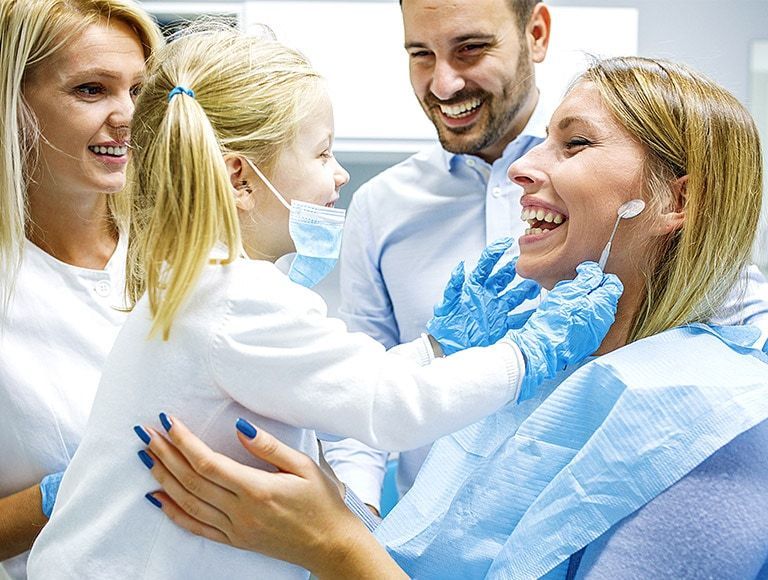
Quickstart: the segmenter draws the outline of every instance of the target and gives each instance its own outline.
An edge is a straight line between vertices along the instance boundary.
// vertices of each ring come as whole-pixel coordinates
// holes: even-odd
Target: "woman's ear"
[[[671,183],[670,190],[671,197],[670,204],[662,210],[659,223],[660,234],[670,234],[681,229],[685,221],[685,209],[687,197],[687,189],[688,174],[676,179]]]
[[[253,189],[244,178],[244,164],[242,160],[239,156],[231,154],[226,154],[224,158],[233,192],[237,209],[241,211],[250,212],[255,206],[255,201]]]

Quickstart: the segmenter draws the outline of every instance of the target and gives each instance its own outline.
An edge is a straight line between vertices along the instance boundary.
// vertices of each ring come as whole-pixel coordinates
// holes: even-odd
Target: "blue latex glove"
[[[517,319],[508,319],[508,314],[523,302],[539,295],[541,287],[531,280],[526,280],[501,294],[515,277],[516,258],[491,275],[494,268],[504,253],[515,241],[511,238],[505,238],[492,243],[484,249],[472,274],[466,280],[463,261],[454,269],[444,292],[443,299],[434,309],[434,317],[427,323],[427,330],[439,343],[446,355],[471,347],[494,344],[507,333],[511,324],[523,324]]]
[[[51,474],[43,478],[40,484],[40,488],[42,497],[41,506],[43,514],[48,518],[50,518],[53,509],[61,480],[63,476],[64,472],[57,473]]]
[[[623,291],[623,285],[614,274],[605,274],[595,262],[585,262],[576,267],[577,275],[575,279],[558,282],[520,330],[511,330],[507,336],[519,346],[525,359],[526,371],[518,401],[530,398],[542,382],[553,377],[568,365],[576,364],[596,351],[614,321],[618,301]]]

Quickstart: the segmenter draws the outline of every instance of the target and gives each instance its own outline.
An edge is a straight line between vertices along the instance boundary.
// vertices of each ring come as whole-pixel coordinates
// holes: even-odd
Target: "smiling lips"
[[[533,205],[528,205],[523,208],[521,215],[521,219],[529,224],[529,228],[525,229],[525,235],[539,235],[557,228],[562,224],[567,221],[567,216],[552,209]]]

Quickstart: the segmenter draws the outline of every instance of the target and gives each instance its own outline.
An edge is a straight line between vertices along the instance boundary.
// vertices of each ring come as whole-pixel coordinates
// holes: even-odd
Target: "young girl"
[[[357,438],[379,448],[413,448],[468,424],[527,393],[556,369],[584,358],[595,349],[609,327],[622,288],[617,279],[587,265],[576,279],[554,290],[518,334],[519,348],[509,337],[485,348],[470,348],[436,362],[427,336],[390,353],[368,336],[347,333],[341,322],[327,318],[323,300],[306,288],[328,270],[337,249],[341,223],[333,204],[348,176],[332,155],[333,115],[324,83],[301,55],[271,40],[248,38],[231,30],[192,33],[171,43],[158,57],[138,99],[132,131],[135,154],[129,177],[133,206],[128,287],[134,306],[108,360],[85,437],[63,481],[52,520],[35,545],[28,570],[31,578],[213,578],[217,577],[306,578],[308,573],[297,567],[198,538],[174,526],[135,490],[154,486],[149,472],[136,469],[135,458],[142,441],[125,437],[134,425],[150,422],[159,410],[180,415],[214,448],[244,462],[249,456],[230,440],[229,429],[239,416],[264,426],[288,444],[318,459],[314,429]],[[296,249],[298,255],[286,277],[272,261]],[[559,337],[544,336],[541,329],[566,329]],[[153,459],[143,451],[139,454],[149,468]],[[575,301],[567,310],[558,307],[565,299]],[[166,415],[162,415],[165,429],[173,429]],[[137,430],[146,443],[151,434]]]

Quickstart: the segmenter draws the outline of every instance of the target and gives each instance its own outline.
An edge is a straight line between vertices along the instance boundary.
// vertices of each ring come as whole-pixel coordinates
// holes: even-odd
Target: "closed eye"
[[[567,150],[571,150],[579,148],[586,147],[592,145],[592,142],[584,138],[579,137],[577,138],[573,138],[565,143],[565,147]]]
[[[489,45],[488,43],[476,43],[474,44],[470,44],[462,46],[459,52],[463,54],[468,54],[472,55],[486,50]]]

